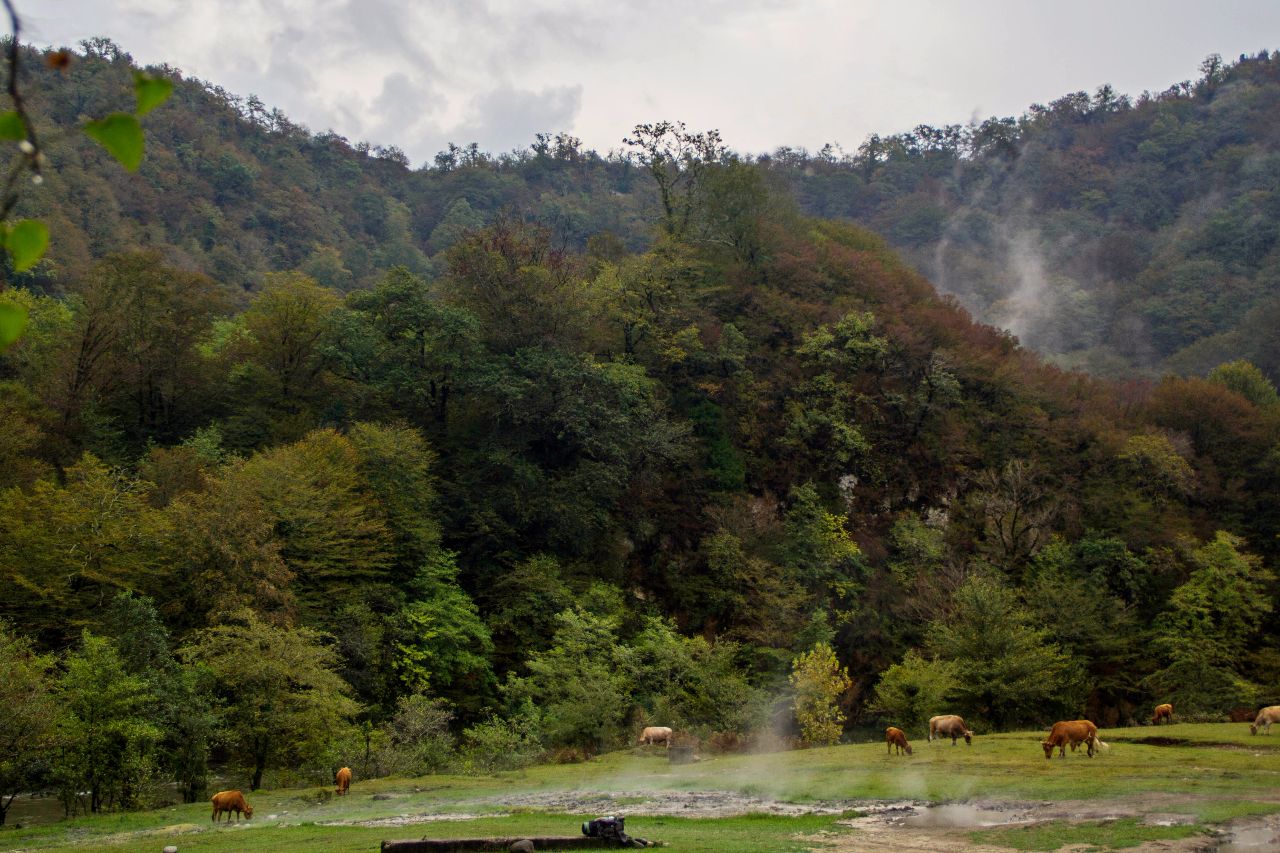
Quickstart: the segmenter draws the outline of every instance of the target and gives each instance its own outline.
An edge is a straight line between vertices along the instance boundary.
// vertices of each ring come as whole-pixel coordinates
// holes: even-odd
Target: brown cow
[[[888,754],[892,755],[896,746],[899,754],[905,750],[907,755],[912,755],[912,748],[907,741],[905,734],[902,730],[896,727],[891,726],[886,729],[886,741]]]
[[[671,727],[650,726],[643,729],[639,739],[640,744],[652,745],[660,742],[669,747],[671,745],[672,731]]]
[[[230,822],[231,814],[235,813],[238,821],[242,812],[245,819],[252,819],[253,809],[246,801],[242,793],[238,790],[230,790],[216,793],[211,798],[213,808],[212,813],[212,821],[218,822],[220,815],[225,812]]]
[[[950,736],[952,740],[952,745],[955,746],[958,738],[963,736],[967,745],[971,745],[973,732],[968,729],[963,719],[957,715],[941,715],[930,718],[929,723],[929,741],[931,742],[935,739]]]
[[[1061,757],[1065,758],[1066,747],[1070,745],[1074,751],[1077,744],[1086,743],[1089,757],[1093,757],[1096,748],[1110,748],[1098,738],[1096,725],[1087,720],[1077,720],[1075,721],[1060,721],[1054,724],[1047,740],[1042,743],[1046,759],[1050,759],[1055,748],[1059,749]]]
[[[344,795],[348,793],[352,777],[352,772],[349,767],[344,766],[335,774],[336,788],[335,794],[340,795]]]
[[[1172,704],[1166,703],[1155,706],[1152,724],[1157,725],[1161,720],[1165,720],[1167,723],[1172,724],[1173,708]]]
[[[1264,734],[1269,734],[1269,730],[1272,724],[1280,722],[1280,705],[1275,705],[1262,708],[1259,712],[1254,722],[1250,726],[1251,735],[1257,733],[1258,728],[1262,727],[1264,730]]]

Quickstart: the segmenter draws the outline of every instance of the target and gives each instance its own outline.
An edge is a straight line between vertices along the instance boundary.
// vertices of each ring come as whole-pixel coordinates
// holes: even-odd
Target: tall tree
[[[324,634],[308,629],[276,627],[262,621],[251,611],[241,611],[233,620],[197,633],[179,653],[187,662],[202,664],[212,671],[222,703],[218,713],[219,731],[233,750],[233,762],[251,770],[251,788],[260,789],[264,772],[270,768],[293,765],[321,754],[330,741],[338,737],[360,708],[349,696],[350,688],[334,671],[338,661]]]

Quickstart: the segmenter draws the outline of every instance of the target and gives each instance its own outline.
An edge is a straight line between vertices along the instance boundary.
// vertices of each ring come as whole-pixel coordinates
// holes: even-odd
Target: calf
[[[1153,725],[1157,725],[1162,719],[1168,723],[1172,725],[1173,708],[1172,704],[1166,703],[1155,706],[1152,722]]]
[[[912,754],[912,748],[907,741],[904,733],[900,728],[890,726],[886,730],[887,753],[892,755],[896,746],[899,755],[904,750],[908,756]]]
[[[253,809],[246,801],[242,793],[238,790],[230,790],[216,793],[211,797],[212,807],[212,821],[218,822],[221,814],[225,812],[230,822],[232,812],[236,814],[237,822],[242,812],[245,819],[252,819]]]
[[[1089,720],[1077,720],[1075,721],[1061,721],[1054,724],[1047,740],[1042,743],[1046,759],[1050,759],[1055,748],[1059,750],[1061,757],[1065,758],[1066,747],[1070,745],[1074,751],[1077,744],[1086,743],[1088,757],[1093,757],[1096,748],[1110,748],[1098,738],[1096,726]]]
[[[352,772],[349,767],[344,766],[335,774],[336,788],[335,794],[340,795],[344,795],[348,793],[352,777]]]

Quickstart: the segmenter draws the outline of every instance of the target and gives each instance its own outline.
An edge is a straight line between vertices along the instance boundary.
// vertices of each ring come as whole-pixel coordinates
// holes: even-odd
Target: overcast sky
[[[526,146],[538,131],[569,131],[600,151],[616,148],[635,123],[678,118],[694,129],[719,128],[731,148],[755,153],[790,144],[814,149],[833,141],[852,151],[870,132],[893,133],[921,124],[964,123],[975,117],[1018,114],[1029,104],[1108,82],[1130,95],[1194,78],[1201,59],[1215,51],[1227,58],[1280,47],[1279,0],[1141,0],[968,0],[959,3],[918,0],[634,0],[618,4],[578,0],[17,0],[28,41],[69,46],[88,36],[107,35],[142,63],[166,63],[241,95],[255,94],[314,131],[332,129],[352,140],[403,147],[417,166],[451,141],[497,151]]]

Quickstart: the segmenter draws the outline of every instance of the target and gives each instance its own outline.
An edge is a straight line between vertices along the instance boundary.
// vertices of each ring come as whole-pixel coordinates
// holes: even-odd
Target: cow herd
[[[1064,759],[1068,745],[1073,752],[1081,745],[1085,745],[1088,757],[1092,757],[1096,751],[1110,748],[1099,738],[1096,725],[1089,720],[1058,721],[1053,725],[1046,740],[1041,743],[1046,759],[1050,759],[1055,748]],[[973,733],[959,715],[941,715],[930,718],[928,740],[950,737],[953,747],[961,736],[971,746]],[[884,730],[888,753],[913,754],[902,728],[891,726]],[[1250,734],[1256,734],[1260,728],[1267,735],[1272,723],[1280,723],[1280,705],[1262,708],[1250,728]],[[1155,706],[1152,719],[1152,725],[1173,722],[1173,704],[1165,703]]]
[[[1055,722],[1046,740],[1041,743],[1046,759],[1051,759],[1055,748],[1064,759],[1068,745],[1074,751],[1081,745],[1085,745],[1088,757],[1092,757],[1097,750],[1110,748],[1099,739],[1096,725],[1087,720]],[[217,823],[224,812],[229,822],[233,813],[239,821],[241,814],[246,819],[252,819],[253,809],[239,789],[217,792],[212,797],[212,820]],[[959,715],[938,715],[929,720],[928,740],[951,738],[953,747],[961,737],[971,746],[973,734]],[[885,731],[888,753],[912,755],[913,751],[902,729],[890,725]],[[1261,708],[1250,728],[1250,734],[1256,734],[1260,728],[1268,735],[1272,724],[1280,722],[1280,705]],[[641,744],[653,745],[659,743],[670,746],[674,731],[668,727],[646,727],[638,738]],[[352,778],[350,767],[343,767],[335,773],[336,795],[348,794]],[[1166,703],[1155,707],[1152,719],[1152,725],[1173,722],[1173,705]]]

